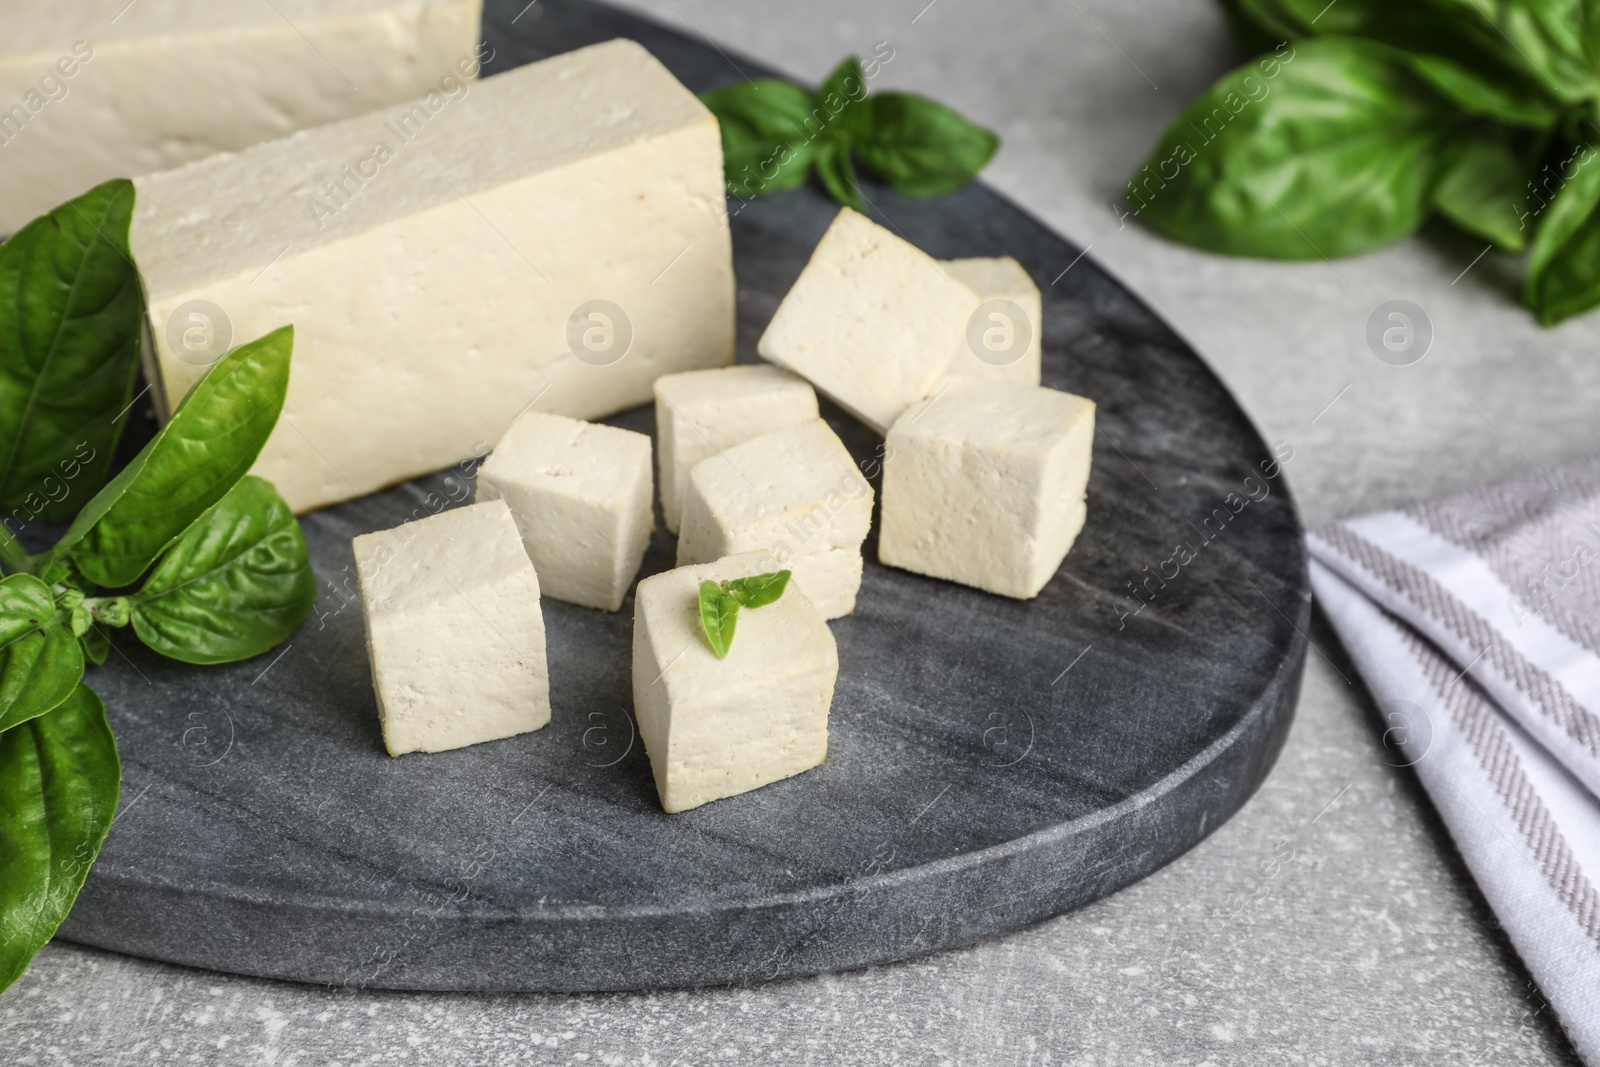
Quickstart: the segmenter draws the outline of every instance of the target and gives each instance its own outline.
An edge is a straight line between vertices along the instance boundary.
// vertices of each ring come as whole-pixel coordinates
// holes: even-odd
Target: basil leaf
[[[1170,237],[1229,254],[1298,260],[1349,255],[1371,250],[1414,230],[1428,216],[1441,163],[1438,148],[1459,121],[1388,47],[1356,38],[1324,37],[1303,42],[1270,83],[1256,76],[1253,64],[1229,73],[1174,121],[1144,168],[1131,179],[1126,196],[1136,215]]]
[[[1553,197],[1539,214],[1538,225],[1529,248],[1525,294],[1530,306],[1540,307],[1534,296],[1539,281],[1559,252],[1587,222],[1600,202],[1600,168],[1597,164],[1597,149],[1591,145],[1580,145],[1562,162],[1551,168],[1562,183]]]
[[[835,136],[824,140],[816,147],[816,168],[819,179],[828,193],[836,202],[850,207],[859,212],[867,212],[867,206],[860,192],[857,177],[850,156],[849,142],[842,137]]]
[[[67,698],[83,676],[84,662],[76,637],[60,619],[51,591],[42,581],[28,574],[15,574],[0,581],[0,730],[6,730],[51,710]]]
[[[745,608],[758,608],[775,602],[782,596],[791,576],[790,569],[777,572],[722,582],[722,589],[737,600]]]
[[[853,144],[865,169],[905,196],[921,198],[943,195],[967,184],[985,167],[999,148],[999,137],[991,131],[968,120],[951,108],[924,97],[909,93],[887,92],[870,96],[861,106],[864,115],[852,123]]]
[[[226,354],[196,383],[158,434],[81,512],[51,552],[50,562],[70,557],[77,570],[97,585],[114,589],[134,582],[166,547],[227,492],[251,467],[275,426],[286,396],[294,328],[286,326]]]
[[[110,649],[109,629],[103,623],[95,622],[90,629],[78,638],[83,657],[87,663],[97,666],[102,665],[108,657]]]
[[[840,62],[820,86],[816,95],[817,108],[827,119],[827,129],[848,139],[853,136],[858,122],[870,109],[861,106],[867,95],[867,82],[859,59],[853,55]]]
[[[1529,253],[1524,299],[1543,325],[1550,326],[1600,304],[1600,166],[1595,166],[1595,148],[1584,145],[1580,150],[1584,162],[1579,163],[1576,153],[1572,161],[1578,166],[1542,213]]]
[[[1516,125],[1544,128],[1552,127],[1560,116],[1560,109],[1534,85],[1503,71],[1493,72],[1439,55],[1415,55],[1408,58],[1412,69],[1444,97],[1468,112]]]
[[[119,179],[105,183],[33,221],[0,246],[0,507],[48,522],[66,522],[85,498],[103,485],[121,432],[138,368],[143,296],[127,243],[135,195],[131,182]]]
[[[163,655],[189,663],[208,664],[239,660],[265,652],[288,638],[312,611],[318,591],[300,524],[270,482],[248,475],[198,520],[164,556],[140,591],[130,598],[133,628],[146,645]]]
[[[1529,232],[1528,220],[1531,214],[1526,190],[1537,160],[1533,153],[1519,152],[1508,131],[1501,127],[1478,127],[1467,132],[1455,147],[1455,155],[1434,193],[1434,204],[1442,214],[1457,226],[1492,242],[1503,250],[1515,253],[1523,251]]]
[[[811,93],[792,83],[770,78],[707,92],[700,98],[718,119],[723,147],[725,176],[730,193],[747,198],[792,189],[804,183],[814,159],[812,138],[821,128]]]
[[[68,913],[114,819],[122,772],[103,704],[93,691],[79,684],[64,702],[48,713],[0,733],[0,991],[16,980]]]
[[[726,657],[734,635],[740,604],[734,597],[724,592],[716,582],[704,581],[699,588],[699,611],[702,628],[715,655],[720,659]]]

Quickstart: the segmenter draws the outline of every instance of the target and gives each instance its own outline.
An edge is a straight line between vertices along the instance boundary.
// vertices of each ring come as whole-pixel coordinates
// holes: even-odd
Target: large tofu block
[[[664,520],[669,531],[678,532],[681,512],[681,486],[692,466],[750,438],[818,417],[819,409],[814,389],[801,378],[771,365],[744,365],[709,370],[691,371],[664,376],[654,383],[660,487]]]
[[[465,93],[338,123],[140,180],[132,241],[148,292],[157,382],[170,407],[198,377],[214,352],[203,323],[220,317],[240,341],[290,321],[297,327],[294,367],[284,414],[255,467],[299,512],[364,493],[485,452],[527,408],[594,419],[650,400],[652,382],[663,373],[727,364],[733,353],[733,279],[718,125],[709,111],[639,44],[617,39],[485,79]]]
[[[908,406],[929,394],[947,370],[952,356],[965,336],[968,321],[982,302],[978,294],[949,275],[936,261],[895,234],[845,207],[827,230],[795,284],[786,295],[758,344],[760,356],[798,373],[866,424],[883,434]]]
[[[633,685],[635,714],[665,812],[680,812],[785,778],[822,764],[827,750],[827,722],[839,666],[835,641],[821,614],[792,580],[782,597],[771,605],[739,611],[734,637],[725,660],[715,657],[700,626],[697,592],[701,581],[723,581],[767,572],[769,559],[759,551],[657,574],[640,582],[634,622]]]
[[[653,527],[651,441],[645,434],[532,411],[517,418],[478,473],[476,500],[504,500],[509,507],[546,596],[608,611],[618,611],[640,566]]]
[[[851,614],[862,577],[861,545],[871,525],[873,491],[840,440],[822,419],[815,419],[748,440],[694,466],[686,483],[677,558],[678,566],[711,562],[730,555],[759,551],[768,554],[767,571],[790,569],[797,584],[826,619]]]
[[[1084,524],[1094,430],[1094,402],[1058,390],[953,376],[932,398],[913,406],[890,430],[884,462],[879,557],[882,563],[1021,599],[1034,598],[1054,574]]]
[[[495,501],[439,513],[389,530],[356,537],[353,542],[375,688],[386,749],[394,756],[413,751],[438,752],[537,730],[550,720],[545,634],[539,600],[539,582],[505,502]]]
[[[439,91],[458,93],[487,54],[478,50],[481,0],[145,0],[53,0],[0,4],[0,235],[14,231],[39,214],[105,180],[154,172]]]
[[[1017,260],[1011,257],[950,259],[941,263],[948,274],[977,293],[984,300],[949,365],[951,375],[993,378],[1033,386],[1041,384],[1042,297],[1037,284]]]

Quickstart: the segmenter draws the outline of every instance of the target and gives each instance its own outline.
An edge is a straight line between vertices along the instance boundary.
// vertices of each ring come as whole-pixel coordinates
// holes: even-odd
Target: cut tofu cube
[[[479,51],[481,0],[307,0],[131,3],[127,0],[50,0],[46,3],[0,3],[0,235],[15,231],[35,216],[105,180],[158,171],[424,95],[463,93],[488,50]]]
[[[296,329],[293,373],[283,414],[254,468],[299,512],[359,495],[482,454],[536,398],[539,410],[591,420],[650,401],[654,379],[666,373],[729,364],[733,356],[733,279],[719,126],[705,106],[639,44],[619,39],[521,67],[475,83],[468,95],[385,110],[139,179],[130,241],[147,291],[151,335],[147,371],[161,410],[171,408],[204,371],[225,332],[242,341],[292,322]]]
[[[1014,257],[951,259],[941,263],[947,273],[976,292],[984,300],[975,319],[969,322],[966,333],[949,366],[949,374],[993,378],[1037,387],[1041,380],[1042,297],[1035,281]]]
[[[749,791],[822,764],[827,750],[827,721],[838,671],[836,643],[823,617],[793,580],[776,603],[740,611],[727,657],[719,660],[711,649],[699,620],[698,591],[701,581],[723,581],[767,572],[771,560],[759,551],[654,575],[640,582],[634,621],[633,684],[634,708],[664,811],[676,812]]]
[[[1094,430],[1094,402],[1058,390],[980,379],[951,377],[933,397],[913,406],[890,430],[884,462],[879,557],[881,563],[1022,599],[1035,597],[1054,574],[1084,524]]]
[[[513,518],[504,502],[493,501],[439,513],[395,528],[356,537],[353,544],[375,689],[386,749],[394,756],[413,751],[438,752],[538,730],[550,721],[550,707],[545,636],[536,571],[526,555]]]
[[[881,434],[912,404],[933,391],[965,336],[968,322],[983,301],[976,292],[953,278],[931,257],[886,229],[845,207],[827,230],[795,284],[786,295],[758,344],[759,355],[806,377],[818,389]]]
[[[840,440],[822,419],[814,419],[742,442],[694,466],[685,485],[677,565],[712,562],[730,555],[761,550],[769,555],[768,572],[786,568],[826,619],[851,614],[862,577],[861,544],[870,529],[873,491]]]
[[[478,472],[476,500],[503,500],[509,506],[546,596],[608,611],[618,611],[640,566],[653,527],[651,445],[648,435],[536,411],[519,416]]]
[[[819,416],[816,393],[803,379],[771,365],[747,365],[664,375],[654,385],[661,501],[666,528],[677,533],[681,511],[681,486],[690,469],[702,460],[754,437]]]

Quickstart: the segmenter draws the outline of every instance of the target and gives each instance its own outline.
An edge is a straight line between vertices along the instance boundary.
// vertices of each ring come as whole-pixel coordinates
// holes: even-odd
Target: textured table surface
[[[9,1063],[389,1064],[568,1063],[691,1065],[725,1063],[1048,1065],[1292,1063],[1501,1065],[1574,1062],[1562,1036],[1470,881],[1410,772],[1386,766],[1367,697],[1327,629],[1318,623],[1298,719],[1276,772],[1236,818],[1174,865],[1106,901],[996,942],[894,966],[748,988],[656,994],[497,997],[340,992],[189,971],[56,943],[0,1002],[0,1058]],[[1171,114],[1236,58],[1220,18],[1208,0],[828,0],[783,5],[733,0],[627,0],[631,6],[815,81],[845,52],[893,46],[880,84],[932,92],[999,130],[1007,142],[987,179],[1091,251],[1182,331],[1233,387],[1269,439],[1294,445],[1290,475],[1310,525],[1600,450],[1591,398],[1600,394],[1600,316],[1541,332],[1514,303],[1511,266],[1469,241],[1434,232],[1363,259],[1290,265],[1224,260],[1167,244],[1117,219],[1110,203]],[[1363,340],[1368,316],[1389,299],[1410,299],[1427,312],[1436,336],[1420,363],[1399,369],[1376,360]]]

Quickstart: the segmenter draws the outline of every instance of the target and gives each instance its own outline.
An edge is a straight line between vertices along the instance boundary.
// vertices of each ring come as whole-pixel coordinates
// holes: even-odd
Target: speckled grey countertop
[[[868,971],[740,989],[636,995],[490,996],[340,992],[196,972],[54,943],[0,1002],[0,1060],[8,1064],[631,1064],[685,1067],[714,1063],[1043,1065],[1450,1064],[1461,1066],[1576,1062],[1409,773],[1385,765],[1365,694],[1330,633],[1318,623],[1298,719],[1275,773],[1237,817],[1186,857],[1142,883],[1082,911],[979,947]],[[1007,143],[987,179],[1098,256],[1183,332],[1235,390],[1270,440],[1295,446],[1289,472],[1310,525],[1600,449],[1600,315],[1542,332],[1514,304],[1508,266],[1469,241],[1432,233],[1363,259],[1290,265],[1224,260],[1172,246],[1117,220],[1110,202],[1172,113],[1235,58],[1220,17],[1210,0],[813,0],[801,5],[722,0],[627,0],[627,5],[815,81],[844,53],[893,45],[881,84],[932,92],[999,130]],[[1363,341],[1368,315],[1390,298],[1419,303],[1436,330],[1431,353],[1410,368],[1379,363]]]

